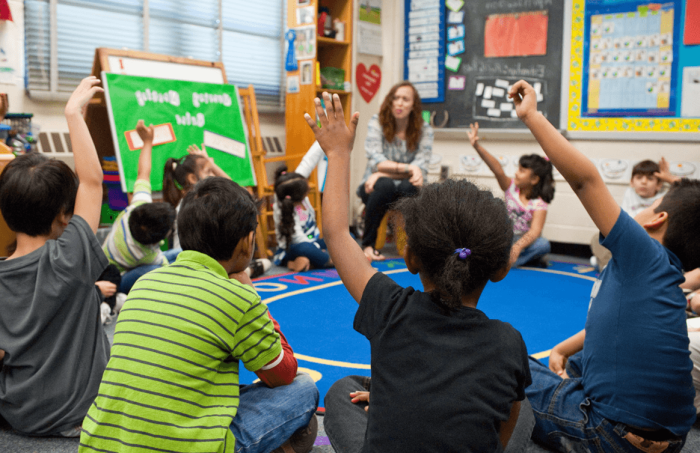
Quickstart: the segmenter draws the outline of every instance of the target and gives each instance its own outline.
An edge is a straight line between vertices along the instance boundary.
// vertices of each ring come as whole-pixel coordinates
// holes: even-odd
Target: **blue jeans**
[[[138,279],[145,274],[162,266],[159,265],[142,265],[128,271],[123,274],[121,278],[121,282],[119,286],[118,292],[128,294],[130,290]],[[163,254],[171,265],[183,249],[179,248],[164,251]]]
[[[241,390],[238,410],[230,428],[236,440],[235,452],[254,453],[267,453],[282,445],[295,431],[308,425],[318,406],[319,393],[314,382],[308,374],[298,374],[290,385],[270,388],[261,383],[243,386]]]
[[[536,419],[535,427],[532,433],[532,438],[560,452],[621,453],[640,453],[641,451],[624,438],[629,432],[627,425],[608,420],[597,413],[591,406],[590,400],[586,397],[580,377],[574,377],[563,379],[537,360],[530,357],[530,370],[533,383],[524,391],[530,402]],[[567,364],[567,372],[571,376],[580,376],[581,366],[579,353],[570,358],[571,365]],[[685,442],[685,437],[668,441],[668,447],[662,452],[667,453],[680,452]]]
[[[300,256],[303,256],[309,259],[312,267],[321,269],[326,267],[330,259],[330,256],[327,251],[327,247],[323,239],[318,239],[313,242],[305,242],[293,244],[287,249],[284,262],[293,261]]]
[[[548,240],[540,236],[529,246],[522,250],[517,260],[516,259],[515,267],[521,266],[531,261],[542,257],[551,251],[551,246]]]

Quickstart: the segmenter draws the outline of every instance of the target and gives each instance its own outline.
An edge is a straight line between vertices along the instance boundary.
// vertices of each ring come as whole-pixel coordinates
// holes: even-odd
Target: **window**
[[[284,91],[282,85],[283,21],[286,2],[281,0],[48,0],[25,0],[25,29],[26,87],[32,95],[63,100],[91,70],[96,47],[125,48],[210,61],[223,61],[229,82],[241,87],[254,84],[260,109],[278,109],[283,105]]]

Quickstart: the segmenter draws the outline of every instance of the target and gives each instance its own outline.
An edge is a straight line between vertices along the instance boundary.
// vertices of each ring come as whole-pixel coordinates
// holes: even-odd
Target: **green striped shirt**
[[[280,338],[267,314],[267,309],[254,289],[229,279],[223,267],[210,257],[195,251],[185,251],[180,254],[174,264],[153,271],[137,280],[119,316],[110,359],[100,385],[98,395],[83,422],[80,451],[116,452],[121,451],[204,452],[233,452],[235,441],[229,427],[236,414],[239,401],[239,359],[249,371],[256,371],[276,358],[282,351]]]
[[[159,248],[159,244],[151,245],[144,245],[138,242],[132,237],[129,227],[129,216],[134,209],[141,205],[152,202],[150,181],[140,179],[135,182],[132,200],[128,207],[118,215],[103,245],[103,250],[110,263],[115,265],[122,273],[142,265],[167,265],[168,261]]]

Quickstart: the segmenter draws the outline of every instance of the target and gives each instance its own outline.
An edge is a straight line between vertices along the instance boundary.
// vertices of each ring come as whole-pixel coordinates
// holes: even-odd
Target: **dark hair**
[[[393,86],[385,98],[381,106],[379,116],[379,122],[382,127],[385,139],[389,142],[393,142],[396,132],[396,125],[392,110],[392,106],[395,94],[398,89],[402,87],[407,86],[411,88],[413,93],[413,107],[409,117],[408,127],[406,131],[406,149],[411,152],[416,151],[422,134],[422,130],[424,121],[422,115],[422,104],[420,96],[418,92],[411,82],[405,81]]]
[[[554,184],[552,166],[551,162],[536,154],[522,155],[518,164],[524,168],[532,170],[533,174],[539,177],[539,181],[533,188],[528,198],[531,199],[541,198],[544,202],[549,203],[553,200],[555,191]]]
[[[280,166],[275,173],[275,184],[274,188],[277,199],[281,209],[281,222],[279,226],[280,234],[286,239],[286,247],[290,248],[294,229],[294,203],[303,201],[307,195],[309,190],[307,179],[298,173],[292,172],[287,172],[287,166]]]
[[[73,213],[78,184],[78,180],[74,172],[64,162],[46,157],[38,153],[29,153],[18,157],[9,162],[0,175],[0,211],[12,231],[26,234],[33,237],[47,235],[52,232],[52,224],[59,214],[69,214]]]
[[[161,202],[159,203],[146,203],[138,206],[130,213],[128,223],[129,229],[133,238],[138,242],[144,245],[153,245],[163,240],[173,227],[176,215],[175,209],[168,203]]]
[[[183,250],[192,250],[200,252],[220,261],[227,260],[231,258],[238,243],[257,227],[258,205],[248,191],[229,179],[221,177],[209,177],[197,183],[194,187],[183,199],[177,222],[180,241]]]
[[[482,189],[465,180],[448,180],[425,186],[416,197],[403,198],[395,206],[403,216],[408,248],[419,259],[425,274],[437,288],[431,295],[434,301],[446,308],[451,309],[461,306],[461,298],[480,288],[509,263],[513,234],[513,228],[503,200],[495,197],[490,190]],[[460,248],[468,248],[472,254],[462,261],[454,251]]]
[[[188,175],[193,174],[197,175],[203,156],[188,154],[178,159],[170,158],[166,161],[164,168],[163,183],[163,199],[174,207],[177,207],[183,197],[193,186],[188,179]]]
[[[663,198],[659,206],[655,209],[656,213],[664,211],[668,213],[668,225],[663,240],[663,245],[679,257],[685,270],[689,271],[700,267],[700,180],[683,179],[674,183]]]
[[[654,172],[655,173],[660,171],[659,165],[655,162],[651,160],[645,160],[638,163],[633,167],[632,172],[632,178],[637,175],[650,176],[654,176]]]

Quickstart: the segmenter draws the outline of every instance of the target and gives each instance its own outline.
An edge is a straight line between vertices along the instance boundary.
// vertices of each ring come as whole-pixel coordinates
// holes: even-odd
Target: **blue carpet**
[[[358,306],[343,286],[336,271],[328,270],[285,275],[255,281],[254,285],[278,322],[297,356],[299,367],[310,373],[317,383],[321,396],[321,405],[326,392],[335,381],[350,374],[370,375],[370,343],[352,327]],[[502,282],[487,284],[477,307],[490,317],[508,322],[522,333],[530,354],[545,357],[553,346],[584,328],[591,288],[596,275],[593,268],[561,262],[551,262],[547,269],[514,268]],[[402,259],[374,264],[378,270],[386,273],[400,285],[423,290],[418,276],[409,273]],[[244,370],[241,374],[241,383],[249,383],[257,378],[254,374]]]

